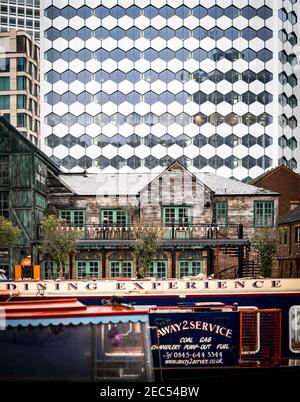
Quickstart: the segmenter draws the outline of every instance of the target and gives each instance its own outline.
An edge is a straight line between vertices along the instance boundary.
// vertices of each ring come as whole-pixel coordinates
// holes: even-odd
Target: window
[[[219,202],[215,202],[215,223],[218,225],[226,226],[228,223],[228,206],[227,201],[221,201]]]
[[[274,225],[274,205],[273,201],[255,201],[254,204],[254,226],[257,227],[273,227]]]
[[[10,78],[8,77],[0,77],[0,91],[6,91],[10,90]]]
[[[0,72],[9,72],[10,70],[10,59],[4,58],[0,58]]]
[[[169,277],[168,276],[168,269],[167,271],[168,261],[166,260],[158,260],[153,262],[152,261],[149,271],[147,272],[147,276],[154,277],[161,279]]]
[[[202,260],[179,260],[178,275],[179,279],[185,276],[195,276],[201,273],[202,273]]]
[[[57,265],[56,262],[52,261],[47,261],[49,262],[45,262],[44,269],[44,279],[57,279],[58,277],[58,272],[59,270]],[[62,273],[63,278],[66,278],[66,267],[64,263]]]
[[[59,213],[59,217],[65,220],[69,223],[76,226],[83,226],[85,223],[85,210],[60,210]]]
[[[17,95],[17,108],[20,109],[25,109],[26,107],[26,96],[24,95]]]
[[[9,218],[9,194],[6,190],[6,192],[1,191],[0,194],[0,215],[6,218]]]
[[[300,243],[300,227],[295,227],[295,243]]]
[[[18,72],[22,71],[26,71],[26,61],[24,57],[18,57],[17,60],[17,70]]]
[[[85,260],[81,261],[76,261],[76,277],[77,279],[90,278],[96,278],[100,277],[99,262],[100,261],[94,260]]]
[[[279,231],[279,243],[283,245],[287,244],[287,228],[280,228]]]
[[[300,353],[300,306],[293,306],[290,308],[289,315],[289,342],[290,350],[294,352],[295,353]]]
[[[22,76],[18,76],[17,79],[17,90],[25,90],[26,88],[26,77]]]
[[[9,183],[9,157],[7,156],[0,156],[0,186],[7,186]]]
[[[126,210],[120,209],[105,209],[101,210],[101,223],[103,224],[117,226],[126,226],[128,222],[128,214]]]
[[[24,113],[17,113],[17,127],[26,127],[26,114]]]
[[[0,95],[0,109],[10,109],[10,96],[8,95]]]
[[[191,222],[191,207],[185,207],[182,206],[178,207],[163,207],[163,224],[168,225],[189,225]]]
[[[109,261],[109,277],[112,278],[118,278],[122,277],[124,278],[133,276],[133,261],[125,260],[111,260],[113,261]]]

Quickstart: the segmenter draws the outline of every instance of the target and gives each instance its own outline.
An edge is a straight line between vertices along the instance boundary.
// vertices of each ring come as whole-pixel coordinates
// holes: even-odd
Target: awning
[[[106,324],[131,323],[135,323],[139,322],[146,323],[148,322],[148,315],[140,314],[134,315],[121,316],[115,315],[116,316],[83,317],[67,317],[55,318],[33,319],[27,319],[5,320],[6,327],[27,327],[31,326],[35,327],[40,326],[46,326],[51,325],[55,326],[62,325],[77,325],[100,324]]]

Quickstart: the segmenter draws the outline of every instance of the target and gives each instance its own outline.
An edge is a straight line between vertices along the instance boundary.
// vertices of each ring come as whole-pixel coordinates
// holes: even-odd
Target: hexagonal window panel
[[[193,166],[197,168],[197,169],[201,169],[207,166],[208,164],[207,159],[200,155],[198,156],[197,157],[193,159]]]
[[[225,117],[222,115],[216,112],[209,116],[209,121],[213,126],[217,126],[225,122]]]
[[[61,139],[56,136],[52,134],[51,135],[45,138],[45,144],[50,147],[53,148],[57,147],[55,146],[61,145]]]
[[[297,120],[294,116],[288,119],[288,124],[291,129],[295,129],[297,126]],[[263,117],[263,121],[267,123],[268,124],[264,124],[266,125],[271,123],[272,121],[272,120],[271,116],[268,115],[268,117],[266,116]],[[261,118],[262,115],[258,116]]]
[[[220,103],[224,101],[224,95],[217,91],[214,92],[208,95],[208,99],[211,103],[215,104],[215,105]]]
[[[256,95],[249,91],[248,91],[243,94],[242,95],[242,101],[248,105],[252,104],[253,103],[257,100],[256,97]]]
[[[208,141],[209,144],[216,148],[222,145],[223,143],[224,145],[224,138],[223,138],[219,135],[217,134],[215,134],[209,138]]]
[[[126,160],[123,158],[117,155],[117,156],[111,159],[110,161],[110,165],[116,169],[118,170],[125,166],[126,166]]]
[[[225,159],[225,166],[231,169],[233,169],[241,165],[241,160],[236,157],[232,155],[232,156],[229,157]]]
[[[175,140],[171,135],[167,134],[159,138],[158,143],[163,146],[165,147],[169,147],[173,145],[174,143],[175,145]]]
[[[53,27],[49,28],[49,29],[45,31],[45,38],[46,38],[51,41],[53,41],[59,38],[60,36],[60,31]]]
[[[257,123],[258,123],[265,127],[266,126],[271,124],[273,120],[273,118],[267,113],[263,113],[258,116],[257,117]]]
[[[273,96],[269,93],[266,91],[264,91],[257,95],[257,99],[261,104],[266,105],[272,102],[273,100]]]
[[[199,134],[195,136],[193,140],[193,144],[198,147],[200,148],[204,146],[208,143],[208,138],[201,134]]]
[[[78,144],[78,140],[74,137],[71,135],[69,134],[67,135],[61,139],[61,141],[62,145],[63,145],[68,148],[70,148],[77,144]]]
[[[151,170],[152,169],[153,169],[159,165],[159,160],[151,155],[145,158],[144,163],[145,167],[146,167]]]
[[[48,126],[53,127],[57,125],[61,122],[61,117],[53,113],[51,113],[45,117],[45,121]]]
[[[241,143],[241,139],[235,135],[233,134],[230,135],[225,138],[225,144],[231,147],[232,148],[239,145]]]
[[[217,169],[221,167],[222,165],[223,167],[223,159],[216,155],[214,156],[208,160],[208,165],[215,169]]]
[[[102,170],[103,169],[104,169],[109,166],[109,161],[106,157],[102,156],[97,157],[99,158],[94,159],[94,166],[97,167]]]
[[[173,158],[168,155],[165,156],[159,160],[159,165],[163,167],[168,167],[174,160]]]
[[[77,160],[74,158],[70,156],[68,156],[64,158],[61,161],[61,165],[67,169],[70,170],[76,166],[77,166]]]
[[[235,113],[231,113],[226,116],[225,117],[225,121],[228,125],[233,126],[234,126],[240,123],[241,121],[241,117]]]
[[[241,96],[235,92],[233,91],[231,91],[231,92],[225,95],[225,102],[229,103],[229,104],[233,105],[237,103],[241,100]]]
[[[85,148],[91,146],[93,144],[93,140],[90,136],[85,134],[78,138],[78,144]]]
[[[136,169],[140,167],[141,165],[141,159],[134,155],[134,156],[131,157],[127,159],[127,166],[128,166],[133,169],[135,170]]]
[[[78,166],[79,166],[84,169],[87,169],[91,167],[92,165],[92,159],[86,156],[84,156],[79,159],[78,160]]]
[[[198,113],[193,116],[193,123],[199,126],[201,126],[206,123],[207,123],[208,119],[208,116],[207,116],[202,113]]]
[[[251,113],[249,112],[245,114],[242,117],[242,123],[246,125],[246,126],[250,126],[256,123],[256,117]]]
[[[258,159],[257,160],[257,166],[258,166],[265,170],[266,169],[267,169],[272,166],[272,159],[264,155],[265,156],[263,156]]]

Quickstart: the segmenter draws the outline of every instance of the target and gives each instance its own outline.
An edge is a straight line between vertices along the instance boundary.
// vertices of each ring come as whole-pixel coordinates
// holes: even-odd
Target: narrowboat
[[[300,368],[300,308],[299,297],[290,292],[290,297],[286,296],[286,306],[258,307],[255,296],[248,296],[243,303],[237,302],[230,304],[214,300],[213,295],[209,301],[184,301],[175,305],[160,305],[124,304],[121,299],[113,296],[110,302],[100,305],[87,305],[73,297],[37,297],[30,300],[12,299],[8,293],[8,301],[0,303],[0,357],[0,380],[71,381],[93,381],[97,382],[116,381],[148,381],[185,380],[205,378],[226,377],[229,373],[242,375],[246,373],[260,376],[263,370],[288,370]]]

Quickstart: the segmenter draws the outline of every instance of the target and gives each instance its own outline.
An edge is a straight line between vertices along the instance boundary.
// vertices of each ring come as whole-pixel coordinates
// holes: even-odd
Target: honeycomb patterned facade
[[[293,50],[298,40],[294,30],[297,19],[296,2],[289,0],[275,2],[270,0],[110,0],[44,0],[41,24],[44,30],[41,40],[42,53],[43,139],[43,150],[65,170],[73,172],[160,171],[176,159],[192,171],[203,170],[246,181],[258,175],[285,158],[293,170],[298,166],[294,154],[298,152],[297,123],[297,72],[293,71]]]
[[[298,7],[297,0],[280,1],[281,5],[278,12],[280,20],[280,28],[279,32],[280,48],[279,58],[281,62],[281,70],[279,74],[279,79],[281,86],[279,97],[279,145],[281,150],[279,163],[283,164],[293,170],[296,170],[299,164],[299,154],[298,147],[299,139],[298,126],[300,122],[299,109],[298,105],[299,101],[298,83],[299,79],[297,72],[299,68],[298,64],[299,60],[299,48],[297,51],[298,37],[297,32],[298,16],[297,9]]]

